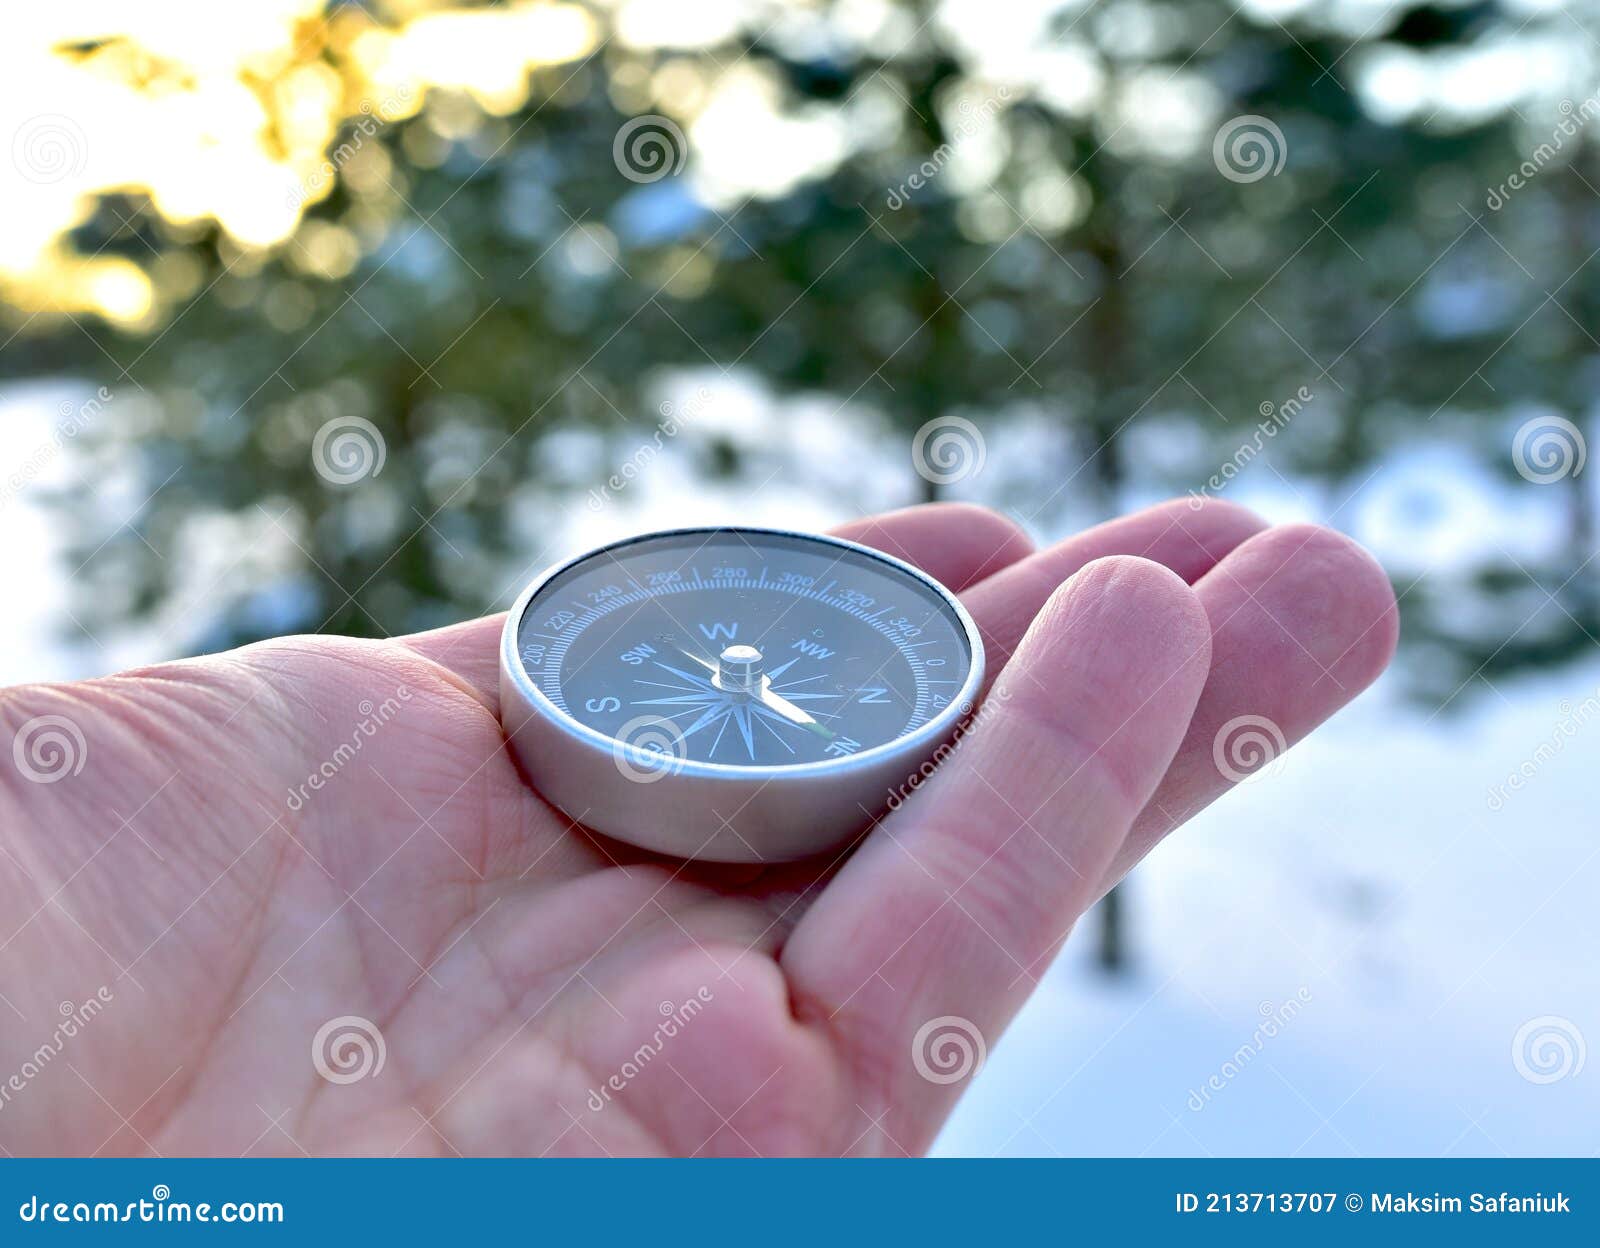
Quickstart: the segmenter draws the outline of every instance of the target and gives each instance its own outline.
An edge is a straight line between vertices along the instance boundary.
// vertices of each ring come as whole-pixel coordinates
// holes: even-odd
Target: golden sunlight
[[[128,328],[146,328],[180,292],[164,290],[158,265],[148,273],[126,257],[75,252],[68,234],[91,218],[101,194],[127,195],[134,219],[148,212],[169,228],[216,226],[245,254],[268,252],[295,236],[307,208],[328,196],[338,175],[380,125],[418,113],[430,88],[462,92],[485,114],[504,115],[525,104],[530,70],[580,59],[594,49],[600,36],[592,15],[575,4],[536,2],[488,11],[414,3],[389,5],[387,20],[348,8],[328,15],[321,0],[249,0],[226,8],[196,0],[157,0],[134,6],[103,0],[66,6],[28,6],[7,17],[11,35],[0,51],[0,119],[11,159],[0,162],[0,201],[6,205],[6,230],[0,233],[0,295],[30,316],[91,313]],[[310,267],[325,272],[347,271],[354,263],[349,232],[320,232],[309,246]],[[369,177],[366,190],[384,193],[384,179]]]

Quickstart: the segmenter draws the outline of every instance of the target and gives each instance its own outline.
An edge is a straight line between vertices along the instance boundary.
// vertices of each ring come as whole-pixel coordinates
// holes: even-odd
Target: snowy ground
[[[1127,905],[1134,960],[1130,972],[1110,980],[1094,968],[1087,921],[978,1076],[937,1145],[943,1154],[1592,1155],[1600,1152],[1600,1055],[1585,1065],[1587,1041],[1600,1044],[1600,835],[1593,762],[1600,747],[1600,656],[1563,673],[1502,685],[1451,716],[1428,719],[1381,685],[1285,758],[1282,771],[1237,790],[1159,849],[1131,880]],[[836,518],[841,493],[863,510],[902,502],[863,432],[840,440],[802,408],[759,435],[800,453],[819,486],[772,484],[757,494],[693,481],[686,446],[716,426],[750,439],[763,421],[720,400],[715,413],[601,513],[574,512],[570,547],[662,523],[725,520],[823,526]],[[54,530],[32,500],[66,458],[49,451],[51,415],[77,392],[36,386],[0,398],[0,484],[29,463],[28,480],[0,498],[0,527],[14,589],[0,682],[70,676],[160,656],[149,638],[116,638],[104,649],[62,645],[63,575]],[[1489,792],[1552,742],[1527,785],[1494,808]],[[1303,499],[1252,499],[1272,513],[1302,509]]]
[[[1583,1039],[1600,1039],[1600,823],[1594,816],[1593,760],[1600,743],[1599,714],[1496,813],[1487,792],[1552,736],[1565,700],[1577,706],[1600,690],[1600,660],[1551,679],[1518,683],[1468,717],[1446,723],[1396,708],[1379,688],[1285,757],[1284,772],[1236,790],[1156,851],[1132,878],[1129,923],[1136,945],[1134,975],[1107,980],[1094,966],[1087,921],[993,1054],[938,1143],[948,1154],[1321,1155],[1593,1155],[1600,1151],[1600,1061],[1575,1069]],[[1291,1001],[1298,1005],[1272,1036],[1256,1034]],[[1517,1036],[1526,1023],[1553,1015],[1558,1021]]]

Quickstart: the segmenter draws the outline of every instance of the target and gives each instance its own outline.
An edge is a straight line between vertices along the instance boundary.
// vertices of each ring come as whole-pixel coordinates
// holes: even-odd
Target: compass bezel
[[[726,524],[678,527],[639,534],[591,548],[550,567],[525,588],[510,609],[502,635],[500,662],[502,679],[511,683],[532,712],[561,728],[571,738],[614,757],[620,751],[641,759],[645,753],[627,742],[588,726],[555,703],[538,685],[522,659],[519,640],[523,618],[543,589],[558,577],[601,555],[614,554],[640,544],[674,538],[730,534],[781,538],[839,548],[883,564],[921,584],[953,614],[968,651],[969,667],[961,686],[942,709],[914,729],[850,755],[803,763],[775,764],[720,763],[684,758],[671,761],[668,775],[744,781],[822,779],[875,770],[886,760],[932,752],[973,709],[984,675],[984,651],[976,624],[954,593],[916,566],[866,545],[838,537],[778,527]]]

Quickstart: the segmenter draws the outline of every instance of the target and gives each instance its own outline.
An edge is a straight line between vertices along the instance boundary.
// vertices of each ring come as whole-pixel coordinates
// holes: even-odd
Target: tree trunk
[[[1098,232],[1093,251],[1100,266],[1102,286],[1099,300],[1087,318],[1102,379],[1086,423],[1094,459],[1094,480],[1098,515],[1104,518],[1112,516],[1119,505],[1125,478],[1119,443],[1119,430],[1127,415],[1122,379],[1132,375],[1127,367],[1129,312],[1126,300],[1126,284],[1122,279],[1124,257],[1113,225]],[[1118,974],[1126,970],[1126,939],[1123,888],[1118,884],[1104,897],[1099,910],[1097,963],[1109,974]]]

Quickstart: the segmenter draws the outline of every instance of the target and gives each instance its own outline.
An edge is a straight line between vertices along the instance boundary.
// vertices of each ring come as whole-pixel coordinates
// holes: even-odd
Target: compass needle
[[[848,838],[937,748],[975,696],[982,677],[982,649],[973,623],[950,592],[918,570],[875,550],[836,538],[760,528],[704,528],[649,534],[605,546],[550,569],[525,591],[508,617],[501,653],[502,715],[512,749],[541,795],[580,822],[648,849],[727,861],[777,861],[819,852]],[[662,756],[663,765],[640,771],[640,753]]]
[[[667,664],[657,661],[657,666],[661,667],[671,673],[691,682],[695,686],[707,688],[712,687],[709,681],[702,677],[673,667]]]
[[[717,670],[717,664],[678,647],[674,647],[675,651],[682,657],[696,664],[705,669],[707,673],[714,675]]]

